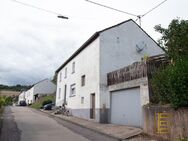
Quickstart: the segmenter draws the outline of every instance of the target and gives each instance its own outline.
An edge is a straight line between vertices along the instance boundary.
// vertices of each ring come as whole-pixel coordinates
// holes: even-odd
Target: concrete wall
[[[99,106],[99,45],[99,40],[98,38],[94,41],[86,48],[68,63],[58,74],[57,86],[56,99],[56,106],[62,106],[63,100],[64,100],[65,84],[66,86],[66,95],[67,107],[71,109],[73,115],[76,116],[84,118],[90,118],[91,100],[91,94],[95,92],[96,103],[96,110]],[[75,83],[76,89],[76,93],[74,96],[70,96],[70,86]],[[81,79],[82,75],[85,75],[85,86],[81,86]],[[76,72],[72,73],[72,65],[74,61],[75,63],[75,71]],[[99,115],[97,111],[97,109],[96,111],[96,121],[99,121]],[[67,67],[67,76],[65,79],[65,70]],[[82,104],[81,101],[82,96],[84,98],[84,102]],[[59,92],[60,90],[60,94],[59,96]]]
[[[143,110],[144,112],[144,132],[150,135],[151,135],[164,138],[165,139],[167,139],[171,141],[177,141],[179,137],[188,137],[188,108],[181,108],[177,110],[174,109],[170,107],[150,106],[144,106]],[[165,133],[161,130],[159,130],[163,128],[159,128],[159,114],[162,113],[166,113],[169,115],[168,118],[164,119],[160,119],[163,120],[168,121],[167,132],[168,133]]]

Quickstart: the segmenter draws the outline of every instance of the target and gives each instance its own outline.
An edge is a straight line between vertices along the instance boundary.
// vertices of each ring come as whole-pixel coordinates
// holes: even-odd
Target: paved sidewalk
[[[92,120],[88,120],[76,117],[71,116],[55,115],[53,110],[49,111],[45,110],[40,110],[43,112],[51,116],[57,117],[64,120],[69,122],[94,131],[101,134],[106,135],[113,138],[118,140],[121,141],[168,141],[154,136],[149,136],[143,133],[143,130],[140,128],[133,127],[121,125],[109,124],[104,124],[96,122]]]
[[[79,118],[71,116],[55,115],[52,112],[52,111],[41,110],[41,111],[54,116],[70,122],[89,129],[99,133],[104,134],[119,140],[122,140],[130,138],[134,136],[136,136],[142,133],[142,129],[134,127],[125,126],[121,125],[109,124],[103,124],[89,120]]]

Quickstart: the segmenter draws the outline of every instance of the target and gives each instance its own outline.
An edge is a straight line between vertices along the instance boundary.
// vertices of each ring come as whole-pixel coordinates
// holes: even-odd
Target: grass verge
[[[31,108],[40,109],[42,107],[42,103],[47,100],[52,100],[54,103],[55,99],[55,95],[48,95],[50,96],[46,96],[42,97],[30,106]]]

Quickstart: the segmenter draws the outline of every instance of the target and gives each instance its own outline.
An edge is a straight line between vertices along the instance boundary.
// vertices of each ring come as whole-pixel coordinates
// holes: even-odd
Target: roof
[[[133,21],[146,35],[150,38],[159,46],[156,41],[143,30],[136,22],[131,19],[127,20],[112,26],[104,29],[100,31],[95,32],[78,50],[76,50],[63,64],[54,72],[57,73],[66,65],[75,57],[90,44],[97,38],[99,37],[100,33],[101,33],[105,31],[121,25],[130,21]]]
[[[41,80],[38,82],[32,85],[34,86],[44,81],[50,80],[48,78],[44,78],[46,79]]]
[[[35,86],[36,85],[44,81],[48,80],[48,78],[41,80],[38,82],[32,85],[31,88],[27,89],[29,90]]]

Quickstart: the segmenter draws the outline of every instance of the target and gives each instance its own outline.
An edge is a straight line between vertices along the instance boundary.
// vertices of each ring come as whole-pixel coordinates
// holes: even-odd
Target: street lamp
[[[68,17],[62,15],[56,12],[42,8],[36,6],[26,3],[21,2],[16,0],[12,0],[12,1],[23,5],[29,7],[33,8],[46,12],[57,15],[59,15],[56,17],[64,19],[68,19]]]
[[[64,19],[68,19],[68,17],[60,15],[59,15],[56,17]]]

